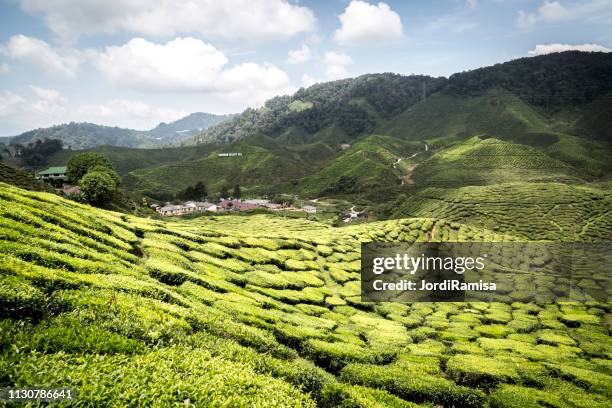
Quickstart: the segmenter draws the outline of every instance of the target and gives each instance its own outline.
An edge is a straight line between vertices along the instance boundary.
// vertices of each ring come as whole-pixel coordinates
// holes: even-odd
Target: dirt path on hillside
[[[407,167],[404,172],[404,173],[401,177],[401,185],[411,185],[415,183],[413,179],[412,180],[412,175],[418,164]],[[404,159],[411,159],[424,152],[426,152],[430,149],[426,142],[424,151],[415,153]],[[400,163],[404,158],[399,157],[397,161],[393,163],[393,168],[396,169],[398,168]]]
[[[416,164],[407,168],[406,169],[404,174],[402,177],[402,185],[410,185],[414,184],[414,180],[412,179],[412,175],[417,166]]]
[[[435,238],[437,231],[437,226],[438,225],[434,224],[431,230],[426,233],[427,241],[429,242],[435,239]]]

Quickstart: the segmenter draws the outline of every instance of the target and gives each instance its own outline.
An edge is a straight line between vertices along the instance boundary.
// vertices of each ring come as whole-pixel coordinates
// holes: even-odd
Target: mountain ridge
[[[177,145],[189,139],[207,127],[217,124],[232,117],[232,115],[218,115],[200,112],[196,112],[169,123],[162,122],[152,129],[144,131],[112,126],[101,125],[88,122],[73,122],[56,125],[50,127],[31,130],[5,140],[12,144],[25,144],[46,138],[62,140],[66,147],[76,150],[88,149],[107,144],[114,146],[148,148],[169,145]]]

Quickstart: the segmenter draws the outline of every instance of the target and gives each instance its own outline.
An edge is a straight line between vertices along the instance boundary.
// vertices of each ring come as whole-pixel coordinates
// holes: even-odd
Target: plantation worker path
[[[415,183],[411,176],[414,171],[418,165],[417,164],[407,166],[403,169],[403,173],[401,176],[401,185],[411,185]],[[420,152],[416,152],[410,156],[403,158],[398,158],[393,164],[393,169],[398,169],[402,160],[409,160],[416,157],[420,154],[428,151],[429,147],[427,143],[423,142],[425,146],[424,150]]]

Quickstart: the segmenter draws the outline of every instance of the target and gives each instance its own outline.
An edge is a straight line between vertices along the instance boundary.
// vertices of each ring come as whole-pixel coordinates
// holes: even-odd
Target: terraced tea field
[[[485,185],[509,182],[550,182],[573,183],[581,182],[581,172],[564,162],[553,158],[533,147],[504,141],[492,138],[482,140],[478,137],[474,137],[458,145],[441,151],[419,164],[412,176],[417,186],[454,187],[469,185]]]
[[[557,183],[504,183],[499,185],[485,186],[469,186],[456,189],[434,188],[426,188],[402,203],[396,215],[413,216],[435,215],[451,221],[467,223],[482,228],[488,228],[528,240],[585,241],[591,242],[609,241],[612,236],[612,195],[604,190],[586,185],[569,185]]]
[[[266,215],[243,217],[228,216],[163,222],[96,209],[49,194],[30,192],[0,182],[0,386],[72,387],[78,391],[75,406],[97,406],[418,407],[610,407],[612,397],[612,339],[609,332],[611,304],[595,303],[528,304],[472,303],[364,303],[360,301],[360,243],[372,241],[515,241],[515,236],[440,219],[411,218],[336,228],[303,219],[287,219]],[[609,212],[601,216],[609,223]]]

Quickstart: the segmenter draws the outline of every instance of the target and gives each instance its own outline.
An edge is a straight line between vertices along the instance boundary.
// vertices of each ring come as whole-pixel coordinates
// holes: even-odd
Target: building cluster
[[[273,211],[301,211],[309,213],[317,213],[317,208],[313,206],[304,206],[299,208],[289,205],[274,203],[264,199],[250,199],[246,200],[234,199],[222,199],[217,203],[193,201],[189,201],[178,204],[168,204],[164,206],[160,206],[156,204],[151,205],[151,208],[164,216],[186,215],[205,211],[209,212],[232,211],[240,212],[253,210],[261,208]]]

